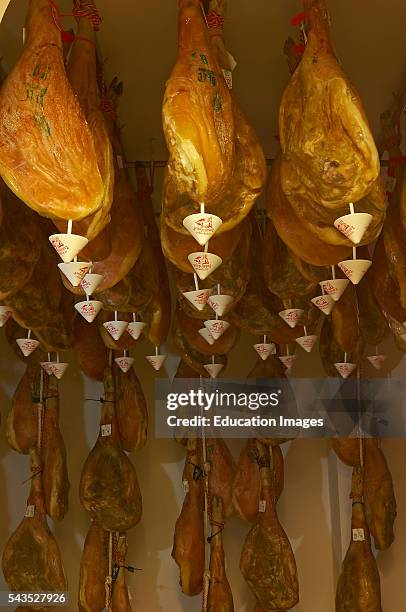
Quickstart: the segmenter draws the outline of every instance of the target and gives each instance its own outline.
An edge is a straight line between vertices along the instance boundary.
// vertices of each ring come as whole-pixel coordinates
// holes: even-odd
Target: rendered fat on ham
[[[23,52],[18,62],[4,84],[0,93],[0,172],[4,180],[20,199],[43,216],[65,219],[80,220],[99,209],[103,201],[104,187],[97,163],[97,158],[92,134],[67,78],[64,65],[60,32],[53,19],[51,2],[47,0],[30,0],[28,17],[26,25],[26,40]]]

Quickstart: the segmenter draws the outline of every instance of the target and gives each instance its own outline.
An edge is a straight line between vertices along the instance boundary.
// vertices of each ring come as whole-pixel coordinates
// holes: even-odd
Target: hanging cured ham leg
[[[211,505],[211,528],[212,532],[210,538],[210,582],[208,594],[207,612],[234,612],[233,598],[229,582],[227,578],[225,564],[225,557],[222,539],[222,530],[224,527],[224,519],[222,499],[218,497],[213,497]]]
[[[134,467],[125,452],[121,449],[115,409],[115,399],[113,378],[110,368],[107,368],[104,376],[105,395],[103,403],[99,437],[88,457],[82,471],[80,485],[80,498],[83,505],[102,528],[112,531],[125,531],[136,525],[140,520],[142,512],[142,500],[137,477]]]
[[[93,137],[67,78],[65,71],[60,32],[54,20],[53,13],[56,9],[52,0],[30,0],[26,29],[26,40],[21,57],[5,82],[0,93],[0,173],[7,184],[23,202],[44,216],[65,219],[79,220],[97,211],[102,204],[104,189],[97,163],[97,159]]]
[[[123,373],[119,367],[115,365],[114,370],[116,401],[116,412],[120,438],[123,449],[130,452],[143,447],[146,443],[148,426],[148,416],[146,400],[140,383],[132,366],[127,373]]]
[[[196,213],[199,209],[198,203],[203,202],[208,205],[222,194],[232,172],[234,149],[234,131],[231,98],[225,82],[222,76],[211,45],[199,0],[179,0],[179,48],[177,61],[167,83],[163,105],[163,124],[165,136],[170,155],[168,171],[175,183],[177,192],[184,194],[196,202]]]
[[[109,545],[109,533],[99,526],[93,521],[86,537],[80,565],[79,596],[79,608],[80,612],[101,612],[105,609],[106,595],[106,579],[109,575],[109,561],[108,557]]]
[[[203,587],[203,578],[205,566],[204,505],[204,492],[201,451],[199,440],[189,438],[184,472],[183,477],[184,485],[187,490],[181,513],[176,522],[172,555],[180,570],[180,585],[184,594],[194,596],[200,593]]]
[[[265,612],[290,609],[296,605],[299,599],[299,594],[296,564],[292,549],[286,534],[279,522],[276,512],[272,469],[269,464],[261,468],[261,498],[263,511],[247,536],[242,552],[240,562],[240,569],[250,588]]]
[[[215,497],[221,498],[222,511],[224,520],[231,516],[234,511],[232,500],[232,486],[236,471],[236,465],[229,449],[225,441],[221,438],[211,438],[206,441],[207,449],[207,459],[209,466],[209,501]]]
[[[33,475],[30,494],[28,499],[26,515],[8,541],[3,552],[2,567],[5,578],[11,590],[35,592],[67,592],[67,585],[59,549],[56,541],[47,524],[41,474],[41,463],[40,458],[36,450],[32,449],[30,453],[31,469]],[[47,611],[47,607],[35,606],[31,609]]]
[[[371,549],[370,533],[366,522],[362,497],[363,478],[360,468],[355,468],[353,472],[352,497],[351,542],[342,565],[341,574],[338,581],[336,599],[336,612],[346,612],[350,611],[365,612],[382,612],[380,586],[380,579],[376,561]]]
[[[116,564],[118,567],[118,573],[113,586],[112,602],[111,603],[112,612],[132,612],[129,591],[125,579],[125,572],[126,570],[125,565],[127,549],[127,540],[125,534],[120,534],[117,544],[116,560]]]
[[[41,371],[40,365],[35,363],[29,363],[24,374],[19,383],[12,399],[12,405],[7,417],[6,430],[6,435],[7,441],[12,448],[19,453],[28,454],[31,448],[35,446],[37,440],[38,430],[38,403],[40,399]]]
[[[59,404],[58,381],[54,376],[49,377],[48,391],[44,404],[45,407],[43,419],[42,433],[41,456],[43,468],[42,474],[44,491],[44,496],[47,513],[52,519],[59,521],[63,519],[68,509],[69,482],[67,469],[65,444],[59,426]]]

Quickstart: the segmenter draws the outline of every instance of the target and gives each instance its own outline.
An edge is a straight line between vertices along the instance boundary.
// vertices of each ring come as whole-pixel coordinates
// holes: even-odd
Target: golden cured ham
[[[234,142],[234,130],[231,97],[215,57],[199,0],[179,0],[179,47],[177,60],[166,86],[163,104],[163,124],[166,141],[170,155],[168,171],[176,186],[176,192],[182,194],[196,202],[196,213],[200,202],[204,202],[208,206],[222,194],[233,170]],[[176,228],[181,229],[182,218]]]
[[[119,534],[116,550],[116,564],[118,567],[118,571],[117,576],[113,584],[113,589],[111,601],[111,608],[112,612],[132,612],[131,600],[128,588],[125,579],[126,565],[125,567],[127,548],[128,548],[126,536],[125,534]]]
[[[56,541],[47,524],[41,477],[41,463],[37,450],[31,449],[30,454],[32,476],[31,489],[27,504],[26,514],[16,530],[11,536],[5,546],[2,559],[2,567],[5,579],[11,590],[18,591],[43,592],[67,592],[67,585],[59,549]],[[39,605],[33,605],[30,610],[45,611],[50,608]]]
[[[351,541],[341,568],[341,573],[338,581],[335,608],[336,612],[382,612],[380,586],[380,579],[377,564],[371,548],[370,533],[366,522],[362,497],[362,476],[359,468],[354,468],[353,474],[352,499]]]
[[[104,375],[105,395],[103,403],[99,437],[94,447],[87,458],[81,474],[80,487],[80,498],[83,506],[88,511],[101,527],[110,531],[125,531],[133,527],[140,521],[142,512],[142,500],[136,473],[131,461],[121,447],[115,410],[115,402],[114,385],[111,370],[107,368]]]
[[[102,204],[104,189],[97,163],[97,158],[93,138],[82,111],[69,83],[65,71],[60,31],[55,23],[52,12],[54,5],[50,0],[30,0],[26,29],[26,40],[22,55],[3,85],[0,95],[0,173],[7,184],[23,202],[44,216],[56,218],[79,220],[97,211]]]
[[[77,315],[74,321],[74,341],[73,346],[80,368],[86,376],[94,380],[102,381],[108,358],[107,351],[99,334],[97,322],[89,323],[82,318],[81,316]]]
[[[101,612],[105,609],[106,595],[106,579],[109,575],[109,562],[108,558],[109,542],[109,533],[99,526],[93,521],[90,527],[85,540],[80,566],[79,593],[79,608],[80,612]]]
[[[317,210],[325,208],[335,209],[365,197],[371,189],[380,172],[378,153],[360,99],[340,67],[334,54],[329,28],[329,18],[324,0],[304,0],[304,6],[308,21],[308,41],[301,62],[294,72],[284,93],[280,109],[280,139],[285,163],[282,167],[282,188],[294,206],[296,193],[315,203]]]
[[[207,612],[234,612],[233,598],[231,588],[227,577],[225,563],[225,557],[222,539],[222,531],[224,524],[223,502],[221,497],[213,497],[211,503],[211,520],[210,553],[210,580],[207,603]]]
[[[208,477],[208,491],[209,503],[215,498],[221,498],[222,502],[222,510],[224,521],[233,514],[234,510],[232,499],[232,491],[233,483],[236,471],[236,466],[232,455],[225,441],[221,438],[211,438],[206,440],[206,445]]]
[[[275,507],[275,492],[273,470],[269,465],[261,468],[261,501],[265,503],[264,511],[260,513],[256,523],[251,529],[245,541],[240,560],[240,569],[250,588],[265,612],[276,610],[287,610],[295,606],[299,599],[299,591],[296,564],[293,552],[287,536],[279,522]]]
[[[98,102],[96,63],[96,35],[90,17],[98,13],[94,2],[87,0],[80,0],[74,7],[88,15],[80,18],[76,37],[70,51],[67,67],[67,74],[72,88],[78,99],[85,116],[93,138],[98,167],[103,183],[104,190],[102,204],[97,211],[79,223],[73,225],[73,233],[84,235],[91,241],[97,236],[110,221],[110,210],[113,200],[114,174],[113,153],[104,116]],[[86,248],[85,252],[90,259],[97,259],[98,249],[103,249],[103,245],[94,243]],[[60,230],[65,231],[63,224],[57,224]]]
[[[204,504],[204,489],[202,469],[201,443],[197,440],[189,438],[187,444],[187,454],[183,476],[184,485],[187,491],[183,504],[181,513],[176,522],[172,556],[179,567],[180,573],[180,585],[183,593],[190,596],[194,596],[200,593],[203,587],[203,578],[205,566]]]

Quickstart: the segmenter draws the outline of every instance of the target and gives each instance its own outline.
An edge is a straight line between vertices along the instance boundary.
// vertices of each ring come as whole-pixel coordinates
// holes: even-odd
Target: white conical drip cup
[[[352,213],[339,217],[334,221],[334,225],[338,231],[339,231],[356,245],[360,243],[366,231],[372,220],[372,214],[359,212],[361,213]]]
[[[151,356],[146,356],[146,359],[154,369],[155,371],[159,371],[161,368],[167,356],[165,355],[153,355]]]
[[[128,327],[128,321],[113,320],[103,323],[103,325],[112,338],[116,341],[119,340]]]
[[[99,313],[103,306],[102,302],[95,300],[85,300],[87,301],[82,301],[75,304],[75,309],[87,322],[92,323],[95,319]]]
[[[146,323],[141,321],[133,321],[128,324],[126,330],[134,340],[138,340],[140,337],[143,331],[146,326]]]
[[[344,362],[340,362],[342,363],[335,363],[334,365],[337,370],[341,376],[345,379],[349,377],[355,369],[357,367],[356,364],[352,363]]]
[[[48,237],[50,242],[64,263],[70,263],[78,254],[88,243],[88,239],[83,236],[67,233],[65,234],[54,234]]]
[[[209,297],[208,302],[209,306],[213,309],[216,314],[221,317],[225,314],[232,304],[234,300],[232,296],[225,294],[214,294]]]
[[[215,340],[218,340],[225,332],[231,325],[226,321],[218,319],[204,321],[204,325]]]
[[[222,259],[218,256],[212,253],[206,252],[195,252],[188,255],[188,259],[194,270],[200,279],[203,280],[207,278],[211,274],[222,264]]]
[[[326,315],[329,315],[333,309],[335,302],[331,296],[329,295],[321,295],[311,299],[311,302],[318,308]]]
[[[381,354],[382,355],[372,355],[367,357],[372,366],[377,370],[381,370],[382,365],[386,358],[386,356]]]
[[[272,343],[258,343],[253,345],[254,350],[256,351],[259,356],[263,361],[267,360],[270,355],[276,353],[276,348],[274,344]]]
[[[319,283],[321,287],[325,294],[330,296],[336,302],[338,301],[344,292],[349,283],[349,279],[328,279],[330,280],[323,281]]]
[[[35,351],[38,347],[40,343],[39,341],[34,339],[28,338],[20,338],[15,340],[24,356],[27,357]]]
[[[103,279],[103,275],[92,273],[86,273],[83,279],[81,280],[80,285],[84,291],[87,296],[91,296],[100,284]]]
[[[0,328],[4,326],[7,321],[10,317],[12,313],[12,309],[7,306],[1,305],[0,306]]]
[[[215,363],[211,363],[209,364],[205,364],[204,367],[205,369],[209,374],[211,378],[216,378],[222,370],[224,368],[224,364]]]
[[[206,304],[208,299],[212,293],[214,289],[200,289],[202,290],[197,290],[185,292],[184,291],[183,295],[198,311],[202,311]]]
[[[303,315],[304,311],[302,309],[298,309],[292,308],[293,309],[288,309],[278,312],[279,316],[292,328],[296,327],[298,323]]]
[[[215,339],[212,336],[207,328],[204,327],[200,329],[199,328],[198,332],[206,341],[209,345],[213,345],[215,343]]]
[[[53,374],[59,381],[63,377],[69,365],[68,363],[58,362],[53,362],[51,368],[51,374]]]
[[[198,213],[187,216],[183,221],[183,225],[200,245],[203,246],[211,239],[223,222],[218,216],[208,213]]]
[[[132,366],[134,362],[134,358],[126,356],[121,356],[123,357],[118,357],[114,359],[115,362],[119,367],[123,373],[127,373],[130,369]]]
[[[300,337],[296,338],[296,343],[303,348],[306,352],[310,353],[314,347],[314,346],[317,341],[317,335],[307,335]]]
[[[350,259],[352,260],[347,260],[337,263],[340,268],[353,284],[357,285],[360,282],[367,271],[372,264],[372,260],[360,259]]]
[[[58,267],[65,276],[74,287],[79,286],[82,280],[87,273],[92,264],[89,262],[83,262],[73,261],[66,263],[59,263]]]
[[[290,370],[293,366],[296,361],[297,357],[294,355],[286,355],[284,356],[279,356],[279,359],[283,364],[286,368],[288,370]]]

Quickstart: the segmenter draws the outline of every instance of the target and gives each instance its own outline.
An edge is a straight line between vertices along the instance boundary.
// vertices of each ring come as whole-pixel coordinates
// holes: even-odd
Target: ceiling
[[[119,122],[124,126],[123,135],[127,158],[133,160],[166,159],[167,155],[161,128],[161,103],[166,80],[175,61],[177,46],[177,0],[95,0],[104,19],[98,37],[102,57],[107,58],[106,73],[109,79],[116,75],[124,82],[125,92],[119,111]],[[290,18],[303,8],[300,0],[230,0],[226,25],[226,44],[238,63],[234,73],[234,91],[236,98],[254,125],[261,139],[267,156],[272,156],[276,149],[278,106],[288,78],[287,64],[283,54],[283,44],[288,35],[295,36],[295,29],[290,24]],[[382,2],[367,0],[327,0],[332,20],[333,35],[338,55],[345,70],[360,93],[376,137],[379,137],[379,115],[390,103],[391,92],[395,91],[406,76],[406,0],[389,0]],[[3,65],[8,71],[18,58],[22,44],[22,29],[28,2],[24,0],[11,0],[0,27],[0,55],[3,59]],[[69,12],[73,3],[67,0],[57,0],[61,12]]]

